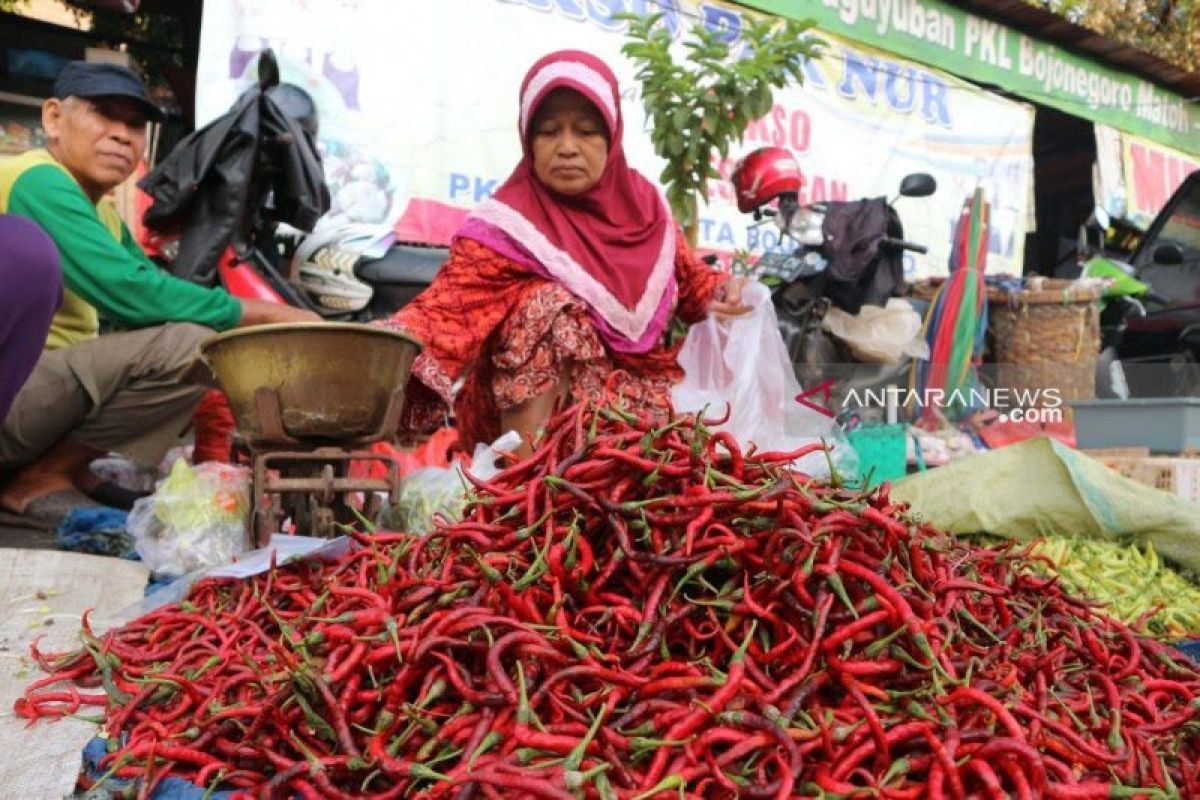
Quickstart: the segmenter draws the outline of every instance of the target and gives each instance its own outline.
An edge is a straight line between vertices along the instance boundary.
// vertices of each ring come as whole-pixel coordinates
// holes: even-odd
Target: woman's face
[[[603,173],[608,153],[608,131],[599,110],[580,93],[570,89],[560,88],[551,92],[539,106],[530,129],[534,171],[537,178],[546,186],[557,193],[570,196],[585,192],[598,182]]]

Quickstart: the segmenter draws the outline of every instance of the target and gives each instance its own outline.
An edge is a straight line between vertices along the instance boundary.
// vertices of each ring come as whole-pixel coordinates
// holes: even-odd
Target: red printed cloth
[[[500,414],[561,384],[569,385],[572,399],[596,398],[608,376],[617,369],[626,374],[615,387],[635,405],[658,410],[666,408],[671,386],[684,376],[676,357],[683,340],[666,337],[654,348],[643,354],[616,354],[606,347],[589,319],[586,305],[558,283],[539,277],[474,240],[460,238],[452,245],[450,257],[431,286],[412,303],[381,324],[416,337],[424,344],[407,389],[404,428],[421,433],[444,424],[447,409],[453,407],[464,450],[470,453],[477,443],[489,443],[500,435]],[[673,315],[685,324],[703,320],[712,296],[726,277],[697,259],[680,238],[674,266],[679,289]]]

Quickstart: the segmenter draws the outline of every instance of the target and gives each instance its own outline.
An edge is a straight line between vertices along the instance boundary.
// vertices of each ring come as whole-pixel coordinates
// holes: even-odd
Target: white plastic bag
[[[845,342],[857,360],[873,363],[895,364],[904,356],[927,360],[929,356],[929,346],[922,333],[922,319],[916,310],[902,298],[891,298],[885,307],[864,304],[856,316],[834,306],[826,312],[822,323],[825,330]]]
[[[133,538],[136,551],[146,565],[156,576],[178,577],[194,570],[227,563],[245,550],[245,523],[249,505],[249,471],[245,468],[217,462],[207,462],[193,467],[179,458],[153,495],[137,500],[126,521],[126,530]]]
[[[385,528],[423,535],[432,530],[435,518],[440,515],[450,521],[460,519],[465,501],[467,485],[458,465],[447,467],[424,467],[412,471],[402,481],[400,499],[393,513],[386,513],[379,523]]]
[[[110,482],[128,490],[139,492],[152,492],[160,473],[123,457],[114,454],[92,461],[89,467],[90,471],[103,481]]]
[[[745,286],[741,299],[754,310],[736,318],[713,315],[692,327],[678,357],[686,378],[672,390],[672,400],[677,412],[697,412],[708,405],[711,415],[721,415],[727,402],[730,406],[730,419],[717,429],[730,431],[744,448],[753,443],[760,450],[789,451],[823,440],[832,448],[831,456],[841,477],[855,477],[857,461],[853,451],[832,417],[805,406],[796,399],[802,392],[780,334],[769,290],[759,282]],[[818,478],[831,475],[826,454],[816,452],[797,460],[793,468]]]
[[[501,467],[497,466],[497,461],[502,453],[510,453],[516,450],[521,444],[521,436],[515,431],[509,431],[489,445],[480,444],[476,446],[473,456],[470,472],[476,479],[484,481],[490,480],[501,471]]]
[[[422,535],[432,531],[437,516],[451,522],[461,519],[467,491],[471,485],[464,475],[461,466],[457,463],[447,467],[430,467],[414,470],[403,481],[400,499],[395,516],[382,520],[383,527],[393,527],[403,531]],[[478,480],[488,480],[499,472],[496,463],[499,453],[515,449],[521,442],[518,433],[510,431],[489,445],[477,444],[469,472]]]

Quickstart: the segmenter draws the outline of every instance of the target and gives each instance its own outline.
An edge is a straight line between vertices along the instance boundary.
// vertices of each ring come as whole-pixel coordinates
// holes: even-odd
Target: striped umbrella
[[[954,419],[975,408],[973,393],[979,386],[976,368],[981,360],[987,321],[986,289],[984,279],[987,251],[990,209],[981,187],[966,199],[955,230],[949,277],[938,290],[924,321],[924,335],[930,346],[930,360],[915,362],[910,378],[910,388],[914,388],[921,404],[935,390],[941,390],[946,398],[943,409],[948,416]],[[933,406],[924,406],[920,412],[920,419],[927,420],[934,414]]]

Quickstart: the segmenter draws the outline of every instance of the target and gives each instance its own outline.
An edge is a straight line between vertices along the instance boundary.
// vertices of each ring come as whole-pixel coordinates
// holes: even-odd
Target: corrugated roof
[[[1158,57],[1119,42],[1078,25],[1057,14],[1019,0],[950,0],[954,5],[1036,37],[1053,42],[1099,62],[1124,70],[1168,88],[1187,98],[1200,98],[1200,73],[1187,71]]]

